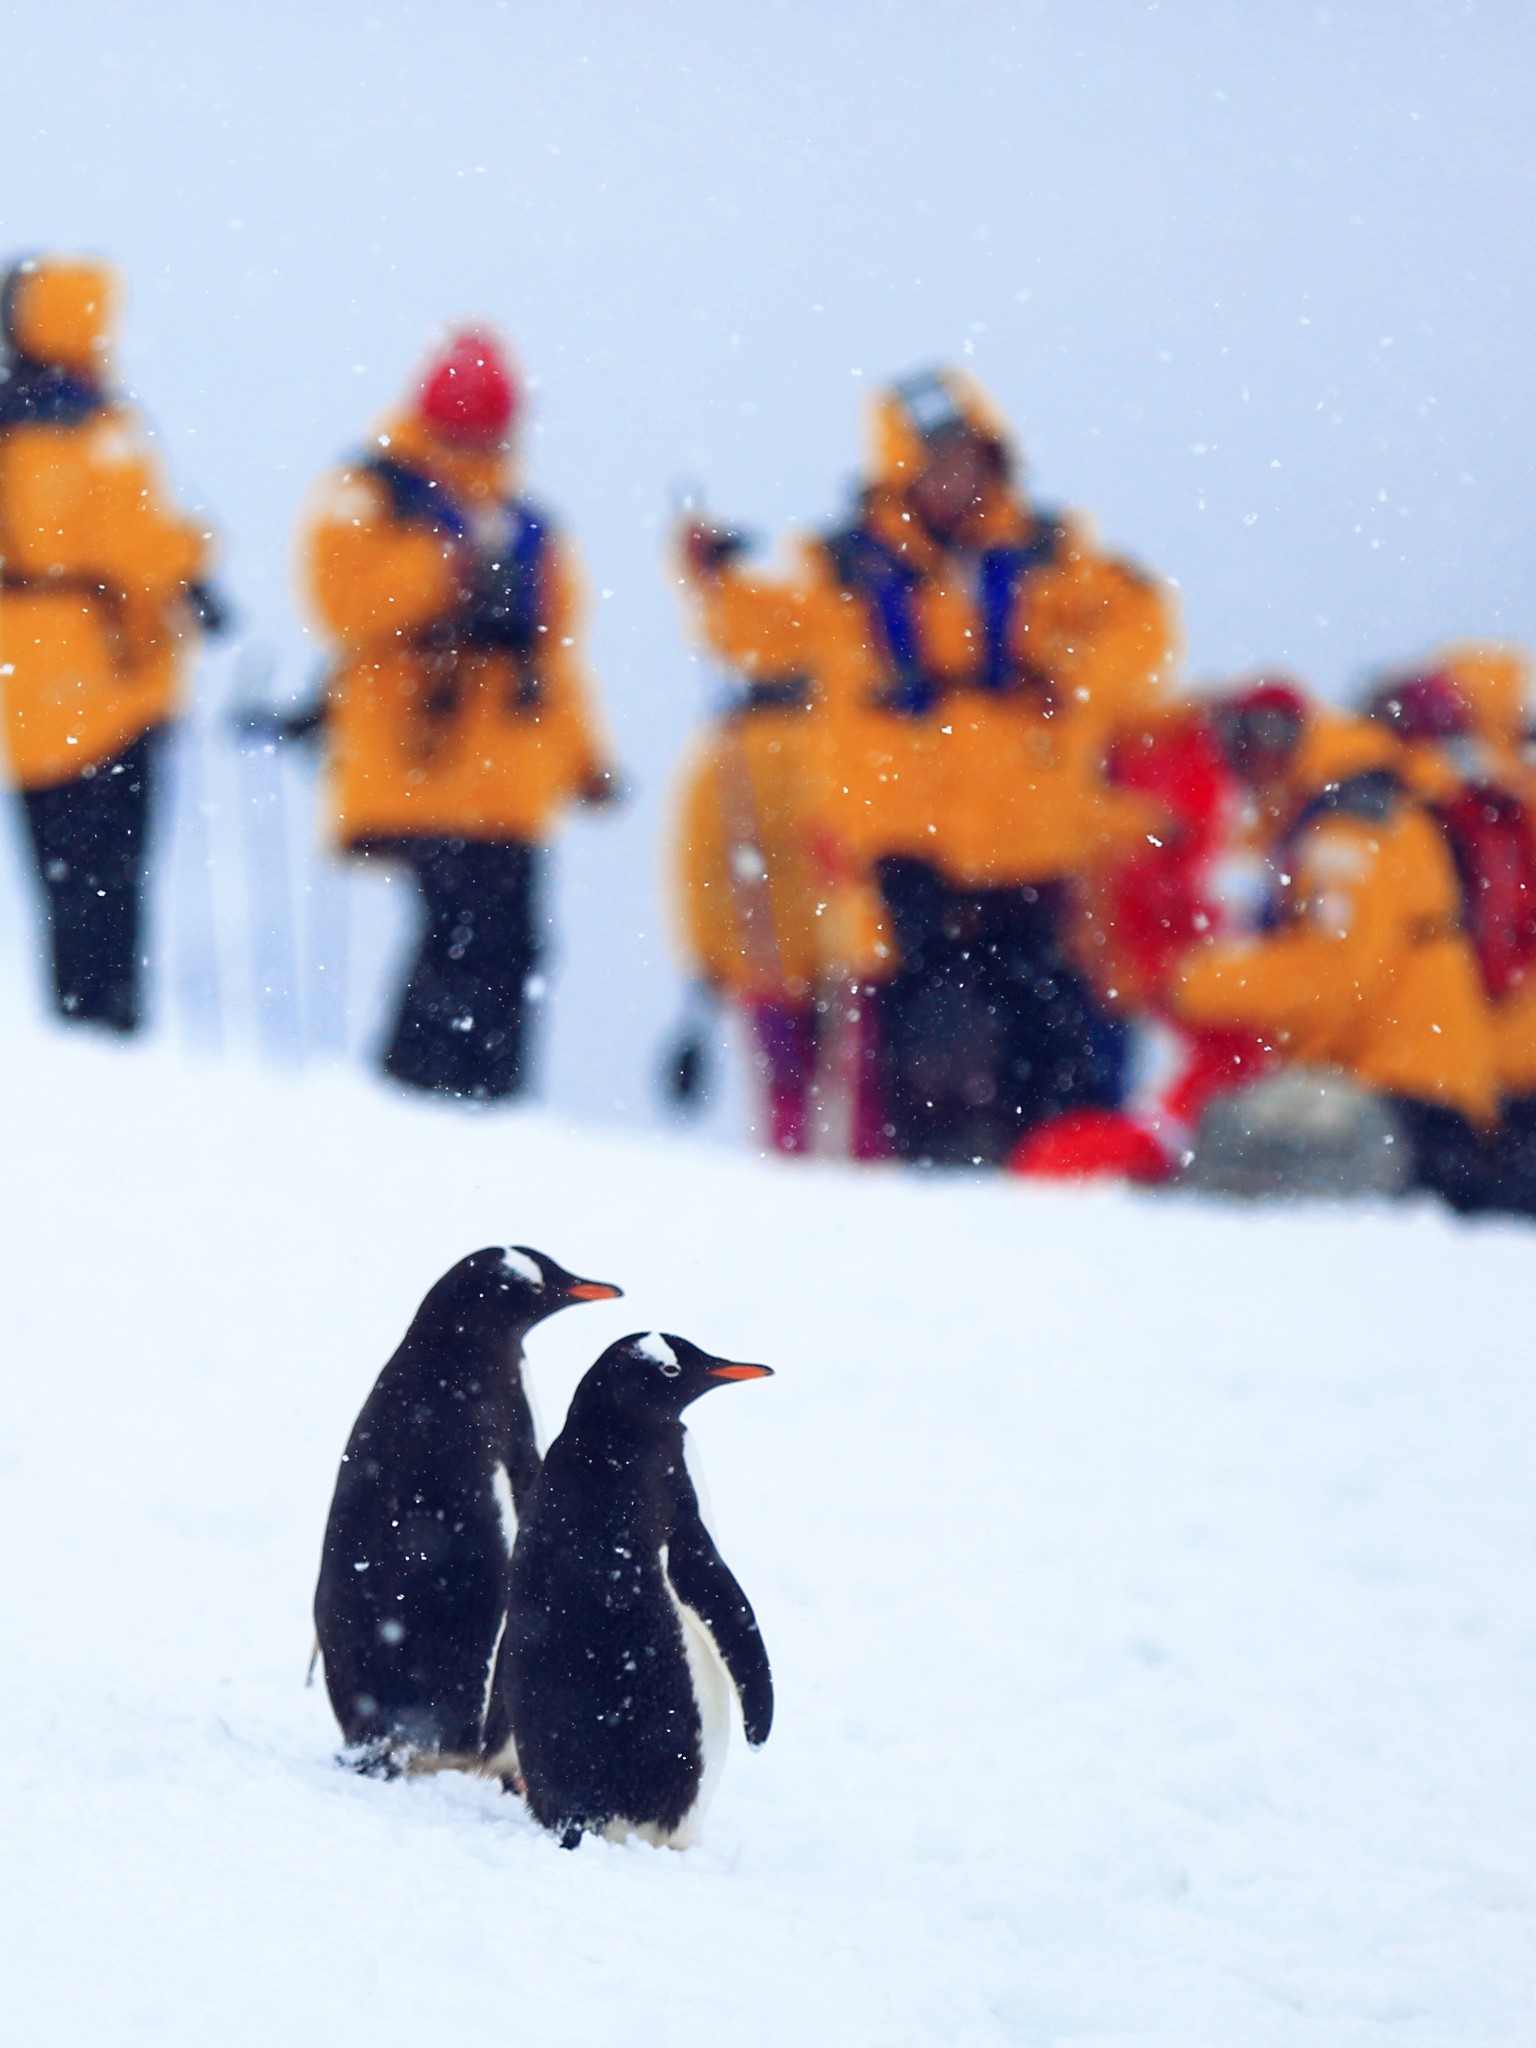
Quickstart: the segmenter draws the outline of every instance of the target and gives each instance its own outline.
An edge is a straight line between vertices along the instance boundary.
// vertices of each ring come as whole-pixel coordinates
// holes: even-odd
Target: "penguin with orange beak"
[[[551,1446],[519,1532],[512,1565],[510,1600],[486,1717],[485,1767],[524,1791],[534,1818],[572,1849],[589,1833],[680,1848],[693,1844],[725,1756],[733,1691],[751,1747],[766,1741],[774,1712],[770,1665],[753,1610],[706,1529],[685,1461],[682,1410],[716,1386],[770,1376],[770,1368],[716,1358],[680,1336],[652,1332],[623,1339],[602,1354],[575,1391],[562,1433]]]
[[[426,1295],[402,1343],[383,1369],[354,1426],[344,1453],[326,1528],[314,1614],[328,1693],[349,1748],[344,1760],[377,1774],[477,1765],[491,1668],[506,1611],[510,1561],[519,1522],[534,1492],[540,1461],[532,1411],[523,1381],[523,1341],[534,1326],[573,1303],[614,1299],[619,1287],[578,1278],[545,1254],[516,1246],[486,1248],[458,1262]]]

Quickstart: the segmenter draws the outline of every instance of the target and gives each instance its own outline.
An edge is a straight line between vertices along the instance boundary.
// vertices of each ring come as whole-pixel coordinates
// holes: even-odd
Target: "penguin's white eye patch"
[[[514,1247],[506,1247],[502,1254],[502,1262],[505,1269],[536,1288],[542,1288],[546,1282],[542,1270],[534,1260]]]
[[[665,1377],[672,1378],[678,1376],[682,1369],[672,1348],[659,1332],[652,1332],[637,1341],[635,1349],[639,1355],[657,1364]]]

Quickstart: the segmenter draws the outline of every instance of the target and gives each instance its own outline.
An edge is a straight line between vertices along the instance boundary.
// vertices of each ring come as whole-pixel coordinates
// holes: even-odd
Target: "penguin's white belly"
[[[732,1683],[712,1634],[697,1613],[673,1595],[683,1630],[684,1646],[700,1717],[701,1776],[696,1802],[674,1836],[674,1846],[687,1846],[697,1839],[697,1833],[724,1766],[730,1738]]]
[[[473,1767],[484,1775],[522,1783],[515,1741],[509,1733],[504,1745],[494,1756],[476,1758]],[[482,1735],[493,1689],[500,1649],[507,1622],[505,1613],[498,1629],[488,1665],[481,1713]]]
[[[700,1779],[694,1803],[675,1829],[668,1831],[652,1828],[638,1830],[649,1839],[679,1849],[692,1846],[699,1840],[702,1822],[724,1766],[730,1739],[732,1682],[712,1634],[700,1615],[679,1598],[666,1574],[663,1559],[663,1575],[680,1624],[692,1691],[700,1721]]]
[[[518,1518],[509,1475],[505,1466],[498,1460],[492,1472],[492,1491],[509,1560],[515,1547],[518,1527]],[[509,1737],[504,1746],[494,1757],[474,1759],[470,1767],[486,1775],[521,1781],[515,1742]],[[489,1708],[501,1643],[506,1627],[506,1615],[503,1614],[487,1665],[481,1713],[482,1731]]]
[[[666,1552],[662,1553],[663,1581],[678,1617],[691,1687],[700,1721],[700,1778],[694,1802],[675,1828],[668,1829],[655,1822],[637,1823],[620,1817],[602,1829],[602,1838],[618,1843],[636,1836],[654,1846],[683,1850],[700,1841],[702,1821],[724,1765],[730,1737],[732,1681],[712,1635],[702,1618],[679,1598],[666,1574]]]

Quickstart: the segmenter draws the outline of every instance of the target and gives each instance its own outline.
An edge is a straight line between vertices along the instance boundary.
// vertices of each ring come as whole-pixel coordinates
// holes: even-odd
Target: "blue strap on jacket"
[[[887,707],[905,716],[923,717],[942,695],[942,684],[923,668],[913,597],[922,576],[862,525],[834,537],[828,547],[842,580],[866,596],[893,679],[882,698]],[[1028,575],[1055,557],[1062,531],[1052,520],[1041,516],[1036,537],[1024,546],[986,550],[980,558],[979,597],[983,635],[982,663],[975,684],[995,693],[1006,689],[1018,679],[1012,644],[1017,610]]]
[[[921,574],[906,564],[865,527],[859,525],[835,537],[827,544],[841,579],[868,599],[871,614],[892,678],[882,699],[888,708],[908,717],[923,716],[938,700],[941,685],[923,670],[913,599]]]
[[[545,570],[550,529],[546,516],[526,500],[512,499],[503,505],[511,533],[505,560],[482,564],[461,626],[467,640],[531,655],[545,615]],[[471,521],[447,489],[417,470],[388,456],[369,457],[360,467],[386,488],[392,516],[401,521],[428,524],[457,542],[471,539]]]
[[[1035,538],[1023,546],[988,549],[980,556],[979,595],[983,632],[983,659],[976,686],[993,693],[1005,690],[1018,679],[1013,647],[1014,628],[1018,605],[1027,576],[1054,558],[1060,538],[1060,530],[1052,521],[1041,518]]]
[[[425,523],[437,527],[454,540],[466,541],[470,533],[469,521],[452,496],[441,486],[421,472],[388,456],[370,456],[360,464],[361,470],[383,484],[389,498],[391,515],[400,521]]]
[[[536,509],[524,501],[513,501],[508,508],[515,525],[512,554],[515,573],[512,596],[512,629],[518,636],[518,644],[530,647],[545,615],[544,580],[548,534],[546,522]]]

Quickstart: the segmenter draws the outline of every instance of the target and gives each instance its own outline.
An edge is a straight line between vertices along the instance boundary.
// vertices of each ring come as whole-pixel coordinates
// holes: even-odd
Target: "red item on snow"
[[[1117,1178],[1151,1186],[1167,1179],[1172,1167],[1152,1134],[1119,1112],[1092,1108],[1062,1112],[1037,1126],[1019,1141],[1008,1161],[1008,1170],[1021,1176],[1062,1180]]]
[[[417,402],[417,414],[442,440],[488,446],[506,440],[519,407],[519,393],[512,368],[498,338],[485,330],[472,329],[459,332],[425,371]]]

